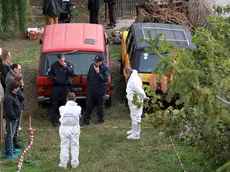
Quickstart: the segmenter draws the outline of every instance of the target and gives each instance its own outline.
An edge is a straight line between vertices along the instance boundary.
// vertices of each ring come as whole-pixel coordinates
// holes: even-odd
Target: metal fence
[[[144,2],[147,0],[118,0],[117,6],[116,9],[117,13],[116,11],[116,16],[119,17],[127,17],[131,16],[136,15],[136,3]]]

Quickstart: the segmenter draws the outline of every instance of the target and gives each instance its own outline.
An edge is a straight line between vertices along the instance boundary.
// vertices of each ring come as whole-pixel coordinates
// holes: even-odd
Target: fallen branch
[[[223,103],[224,103],[230,106],[230,102],[228,102],[228,101],[224,99],[219,96],[216,96],[216,100],[217,99]]]

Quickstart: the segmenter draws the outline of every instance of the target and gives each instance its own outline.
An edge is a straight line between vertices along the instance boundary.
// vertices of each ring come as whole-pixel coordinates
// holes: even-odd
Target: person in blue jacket
[[[52,91],[51,95],[52,107],[52,111],[51,120],[54,127],[57,127],[59,122],[58,122],[60,117],[59,110],[59,105],[64,105],[66,102],[66,98],[70,90],[71,84],[71,78],[74,74],[74,68],[70,61],[66,61],[64,54],[58,54],[57,57],[57,61],[52,64],[48,73],[48,74],[52,81]]]

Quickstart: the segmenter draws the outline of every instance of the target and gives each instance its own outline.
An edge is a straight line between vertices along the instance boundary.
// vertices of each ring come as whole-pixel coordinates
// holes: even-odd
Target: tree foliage
[[[30,0],[0,0],[1,4],[1,14],[0,16],[2,17],[1,20],[1,28],[3,32],[13,32],[18,31],[25,32],[26,27],[28,19],[29,5]]]
[[[209,21],[208,28],[197,28],[192,39],[193,43],[198,47],[194,50],[188,50],[176,47],[167,41],[165,36],[160,34],[154,39],[145,40],[152,47],[146,51],[154,52],[161,60],[154,69],[154,73],[161,75],[167,75],[170,69],[174,68],[174,80],[169,86],[168,101],[172,98],[175,93],[179,93],[180,97],[176,104],[184,103],[182,109],[175,109],[170,107],[163,111],[158,105],[156,100],[160,98],[153,93],[148,86],[146,90],[152,98],[151,104],[144,105],[147,107],[154,107],[154,113],[146,114],[146,120],[150,121],[154,127],[171,134],[178,134],[180,139],[190,144],[195,145],[197,149],[204,151],[212,161],[213,164],[220,165],[230,160],[230,124],[229,105],[223,102],[230,101],[230,31],[230,18],[219,15],[228,12],[229,6],[225,8],[221,7],[217,8],[218,16],[210,16]],[[165,41],[162,41],[158,49],[159,39],[163,36]],[[169,53],[166,56],[160,55],[165,52]],[[176,60],[176,65],[173,61]]]

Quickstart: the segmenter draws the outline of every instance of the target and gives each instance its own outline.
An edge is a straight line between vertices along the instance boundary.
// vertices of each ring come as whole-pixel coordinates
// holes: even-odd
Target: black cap
[[[96,63],[104,61],[104,58],[101,56],[96,56],[94,60],[95,63],[96,61]]]
[[[57,55],[57,58],[60,59],[64,57],[64,55],[65,54],[61,53]]]

